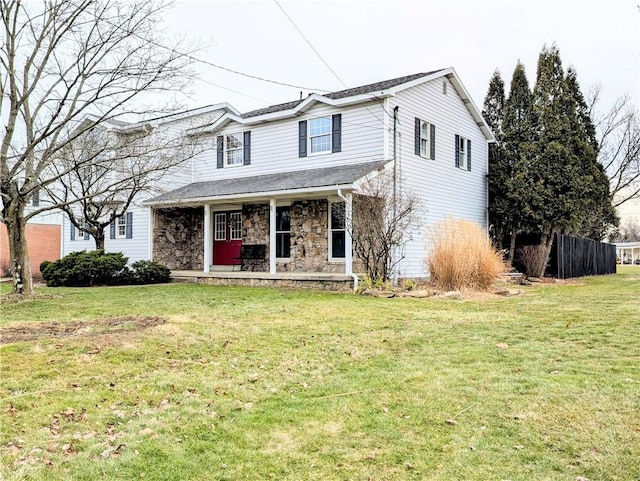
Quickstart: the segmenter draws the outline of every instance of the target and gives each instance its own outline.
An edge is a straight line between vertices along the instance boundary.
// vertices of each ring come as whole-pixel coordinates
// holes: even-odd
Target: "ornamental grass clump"
[[[487,291],[505,270],[505,265],[501,255],[493,246],[488,236],[478,224],[469,221],[449,218],[437,224],[430,230],[429,237],[431,247],[427,261],[432,280],[437,287],[446,290],[474,289]]]

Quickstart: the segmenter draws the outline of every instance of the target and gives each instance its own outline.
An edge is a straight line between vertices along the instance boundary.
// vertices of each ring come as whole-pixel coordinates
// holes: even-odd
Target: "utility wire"
[[[305,41],[318,57],[324,64],[340,82],[345,88],[348,88],[345,83],[325,60],[303,33],[293,20],[287,13],[278,1],[279,0],[273,0],[276,4]]]

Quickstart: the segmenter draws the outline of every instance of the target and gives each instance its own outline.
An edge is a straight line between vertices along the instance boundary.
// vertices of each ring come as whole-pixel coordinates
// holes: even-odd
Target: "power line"
[[[293,20],[287,13],[278,1],[279,0],[273,0],[276,4],[305,41],[318,57],[324,64],[340,82],[345,88],[348,88],[345,83],[332,68],[315,48],[300,29]]]

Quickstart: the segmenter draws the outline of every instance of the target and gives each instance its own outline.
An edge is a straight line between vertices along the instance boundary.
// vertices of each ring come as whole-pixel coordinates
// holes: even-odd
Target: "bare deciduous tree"
[[[596,85],[590,90],[589,99],[590,114],[594,121],[598,136],[599,152],[598,158],[605,169],[610,180],[610,191],[614,207],[621,205],[631,199],[640,197],[640,115],[631,103],[631,99],[627,94],[616,99],[609,109],[603,113],[598,113],[598,106],[602,90],[601,85]]]
[[[27,221],[41,212],[67,206],[75,200],[69,198],[51,202],[41,202],[39,207],[31,211],[24,210],[33,194],[41,190],[49,190],[64,177],[72,174],[91,162],[91,156],[77,162],[58,163],[74,142],[90,130],[127,114],[156,115],[167,111],[168,105],[153,107],[153,98],[146,94],[180,92],[186,85],[185,71],[190,60],[178,51],[181,47],[163,48],[159,24],[161,14],[168,5],[144,0],[120,1],[116,0],[53,0],[45,2],[22,2],[18,0],[0,0],[0,18],[3,37],[0,41],[0,82],[2,133],[0,145],[2,220],[7,226],[15,293],[31,294],[32,281],[25,235]],[[90,124],[83,124],[81,120],[90,114],[95,120]]]
[[[181,131],[157,128],[149,122],[130,126],[107,129],[105,124],[87,132],[62,151],[62,157],[51,167],[56,173],[60,172],[59,181],[46,191],[49,196],[67,215],[72,225],[93,237],[97,249],[104,249],[105,228],[124,215],[137,197],[143,193],[157,193],[161,181],[177,167],[200,151],[195,137],[182,135]]]
[[[415,224],[419,200],[415,195],[408,191],[397,178],[394,190],[394,177],[390,171],[380,171],[365,177],[353,199],[353,219],[352,228],[353,250],[356,258],[361,261],[368,277],[374,282],[379,280],[385,282],[391,278],[397,266],[404,257],[403,252],[406,243],[410,240],[411,228]]]

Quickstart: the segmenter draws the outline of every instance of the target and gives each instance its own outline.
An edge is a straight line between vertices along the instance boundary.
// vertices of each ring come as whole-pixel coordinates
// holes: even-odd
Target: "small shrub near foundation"
[[[435,225],[431,230],[429,235],[432,249],[427,260],[432,280],[438,288],[446,290],[456,290],[465,288],[487,290],[506,269],[501,255],[493,246],[488,236],[478,224],[464,220],[448,219]]]
[[[545,249],[538,245],[529,245],[521,248],[516,251],[516,257],[517,259],[524,269],[524,272],[527,277],[537,276],[539,272],[544,272],[544,268],[547,262]]]

